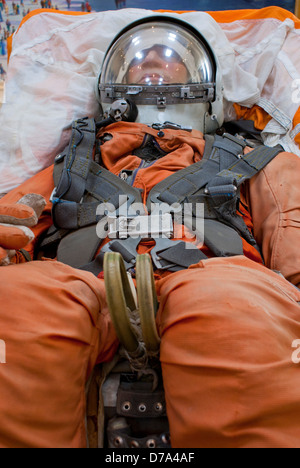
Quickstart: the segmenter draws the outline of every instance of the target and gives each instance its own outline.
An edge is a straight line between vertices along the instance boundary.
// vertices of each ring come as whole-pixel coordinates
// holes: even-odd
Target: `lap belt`
[[[155,268],[164,270],[165,269],[175,272],[187,268],[192,264],[196,263],[203,259],[207,258],[202,251],[192,244],[187,245],[187,243],[183,241],[174,241],[164,238],[156,238],[156,244],[152,249],[150,253]],[[108,243],[103,246],[99,255],[92,261],[85,265],[80,267],[80,269],[91,272],[97,276],[103,269],[104,255],[108,252],[117,252],[121,254],[124,260],[125,268],[129,271],[135,268],[137,249],[138,245],[142,239],[129,237],[125,240],[115,240]]]
[[[84,118],[74,122],[72,126],[72,135],[70,143],[63,153],[56,158],[54,169],[55,188],[51,198],[53,204],[52,213],[54,225],[40,246],[43,249],[57,241],[57,259],[76,268],[86,269],[97,275],[102,269],[103,256],[106,251],[118,251],[122,253],[128,269],[134,267],[137,247],[143,236],[133,230],[134,221],[143,222],[146,238],[145,212],[121,218],[121,212],[128,212],[134,203],[142,204],[140,191],[93,161],[93,150],[95,143],[95,123],[93,119]],[[255,247],[256,242],[242,218],[237,212],[239,205],[239,193],[241,184],[255,175],[271,161],[282,149],[281,145],[274,148],[259,146],[244,156],[245,140],[226,133],[221,136],[215,135],[212,145],[211,136],[207,136],[206,150],[202,160],[173,174],[155,186],[150,192],[147,202],[147,211],[154,218],[158,210],[159,216],[163,216],[169,207],[178,206],[184,207],[180,214],[172,213],[175,221],[182,225],[181,213],[184,213],[184,226],[192,230],[198,241],[203,241],[215,256],[243,255],[242,238]],[[207,257],[196,247],[181,241],[170,240],[172,234],[166,226],[159,229],[155,238],[156,244],[151,253],[155,267],[175,271],[182,269]],[[114,218],[114,237],[120,238],[111,241],[103,247],[99,256],[94,259],[96,253],[111,227],[110,218]],[[199,218],[198,209],[200,203],[203,208],[201,230],[194,228],[195,221]],[[100,235],[98,227],[102,227]]]

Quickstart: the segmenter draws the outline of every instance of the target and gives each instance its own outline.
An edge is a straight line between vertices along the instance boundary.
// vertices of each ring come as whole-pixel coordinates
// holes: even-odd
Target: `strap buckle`
[[[128,237],[137,238],[137,237],[144,238],[171,238],[173,234],[173,223],[171,213],[161,213],[156,215],[152,214],[151,215],[123,216],[116,217],[111,215],[107,217],[109,226],[108,231],[108,237],[112,239],[127,239]]]
[[[57,200],[56,191],[56,187],[55,187],[52,192],[50,196],[49,200],[51,203],[55,203],[55,200]]]

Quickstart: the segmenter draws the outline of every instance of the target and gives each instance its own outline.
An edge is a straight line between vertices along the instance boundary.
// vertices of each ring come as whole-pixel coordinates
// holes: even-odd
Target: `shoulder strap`
[[[225,133],[222,137],[216,134],[209,158],[196,163],[173,174],[155,186],[150,192],[147,204],[150,212],[152,203],[182,204],[187,203],[192,204],[192,212],[196,217],[196,204],[201,202],[204,206],[204,241],[217,256],[243,254],[243,248],[240,235],[253,245],[257,243],[247,228],[241,216],[235,214],[238,207],[238,190],[241,184],[252,177],[267,165],[278,153],[282,152],[282,147],[271,148],[260,146],[244,156],[243,151],[246,145],[244,140]],[[203,232],[200,237],[203,241]]]
[[[97,233],[96,225],[100,220],[103,225],[102,232],[107,232],[107,223],[105,211],[97,209],[101,204],[108,207],[113,207],[117,211],[121,203],[127,202],[129,206],[133,203],[142,201],[139,190],[129,185],[124,181],[98,164],[93,159],[93,152],[96,136],[96,127],[94,119],[85,118],[74,121],[72,125],[72,133],[70,142],[62,154],[56,158],[53,175],[56,188],[51,198],[53,223],[57,230],[44,244],[58,241],[57,259],[62,262],[74,267],[78,267],[92,260],[103,240]],[[100,210],[102,214],[97,214]]]
[[[191,227],[197,214],[196,203],[204,203],[204,243],[218,256],[243,255],[243,247],[241,236],[255,246],[255,241],[241,217],[237,215],[238,191],[240,185],[259,171],[283,149],[281,147],[269,148],[261,146],[246,155],[242,154],[246,143],[241,139],[225,134],[221,136],[216,136],[213,143],[209,139],[205,159],[172,175],[154,187],[151,191],[147,201],[149,212],[151,212],[151,203],[167,203],[167,205],[188,203],[192,204],[192,215],[186,224],[190,221]],[[141,200],[140,192],[93,161],[91,155],[91,149],[95,136],[92,122],[82,119],[74,123],[71,142],[66,151],[56,159],[54,178],[59,181],[53,197],[53,218],[57,227],[74,231],[61,239],[58,250],[58,260],[76,267],[91,261],[103,239],[97,236],[95,225],[100,219],[102,224],[106,222],[105,216],[97,217],[96,210],[100,203],[110,203],[118,210],[120,195],[126,195],[129,204]],[[85,254],[77,256],[83,242]],[[203,241],[203,231],[198,235]]]
[[[155,186],[150,192],[148,199],[148,209],[151,209],[151,203],[165,202],[170,204],[175,203],[182,203],[190,197],[194,195],[208,184],[211,186],[215,176],[222,177],[222,184],[228,176],[233,180],[235,179],[238,185],[252,177],[269,163],[282,149],[281,145],[273,148],[262,146],[256,148],[248,154],[243,155],[243,151],[246,145],[243,139],[237,138],[225,133],[223,136],[216,135],[213,144],[209,143],[210,155],[198,162],[171,175]]]
[[[93,119],[84,118],[73,122],[71,140],[69,145],[63,153],[56,158],[53,177],[56,187],[52,197],[52,213],[53,221],[56,227],[66,229],[77,229],[97,223],[102,218],[97,213],[97,207],[103,203],[119,208],[120,196],[125,195],[129,198],[129,204],[141,200],[140,192],[112,173],[93,161],[93,151],[95,140],[96,127]]]

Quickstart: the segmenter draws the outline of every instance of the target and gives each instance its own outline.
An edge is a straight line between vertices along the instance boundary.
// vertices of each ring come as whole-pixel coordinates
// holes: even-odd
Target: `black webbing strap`
[[[237,187],[247,180],[251,178],[267,165],[272,159],[284,150],[280,145],[274,147],[258,146],[246,155],[238,155],[238,158],[226,168],[224,168],[217,174],[215,179],[210,180],[208,187],[211,193],[214,185],[219,186],[223,186],[225,180],[227,185],[229,180],[230,183],[235,183]]]
[[[209,159],[200,161],[171,175],[155,186],[150,192],[148,199],[148,209],[151,209],[151,203],[155,203],[164,202],[169,204],[186,202],[207,186],[210,187],[214,186],[215,177],[221,177],[222,184],[216,184],[227,186],[236,180],[236,187],[253,176],[263,168],[280,152],[282,152],[282,147],[278,146],[274,148],[264,146],[260,146],[245,155],[242,154],[246,145],[244,140],[225,134],[222,136],[216,135],[211,155]]]
[[[242,217],[237,214],[239,186],[266,166],[282,150],[281,146],[276,148],[258,147],[246,155],[242,155],[246,144],[243,139],[226,134],[222,136],[216,136],[214,142],[208,141],[209,150],[203,160],[173,174],[157,185],[150,192],[147,203],[150,212],[152,203],[182,204],[191,202],[193,215],[184,219],[185,226],[192,228],[197,211],[194,207],[198,203],[204,203],[204,230],[199,237],[212,251],[217,256],[243,255],[243,245],[241,236],[255,246],[255,241],[245,224]],[[102,268],[102,257],[92,260],[103,238],[97,236],[95,224],[99,221],[95,209],[102,203],[112,203],[117,210],[120,194],[129,197],[129,205],[137,200],[141,201],[140,192],[90,159],[89,152],[90,144],[81,145],[90,131],[90,126],[86,132],[82,129],[86,128],[83,124],[80,129],[82,139],[78,138],[78,128],[73,129],[75,133],[67,152],[62,159],[66,159],[62,168],[62,160],[58,161],[56,172],[62,171],[62,175],[54,196],[55,222],[62,228],[75,230],[61,240],[58,250],[58,259],[70,265],[95,272]],[[196,248],[185,256],[184,247],[173,244],[162,250],[159,265],[166,268],[180,269],[197,262],[203,257]],[[125,244],[129,246],[129,256],[133,251],[129,240],[109,242],[109,248],[118,248],[122,251],[128,249]],[[130,259],[128,265],[132,267],[134,260]],[[75,196],[76,200],[69,200],[66,198]],[[100,221],[105,224],[105,215]],[[80,154],[83,148],[85,156]],[[77,164],[77,157],[82,162]],[[86,226],[85,230],[77,228]],[[79,188],[75,187],[79,180]]]
[[[207,258],[203,252],[193,245],[182,241],[175,241],[165,238],[154,239],[156,244],[151,251],[152,260],[155,268],[168,270],[173,272],[188,268],[189,266]],[[130,238],[130,237],[124,240],[114,240],[104,245],[100,252],[95,259],[84,265],[80,266],[80,269],[90,272],[97,276],[103,271],[104,256],[106,252],[117,252],[121,254],[123,258],[126,270],[130,270],[134,268],[136,263],[137,248],[142,238]]]
[[[123,195],[129,198],[129,204],[136,201],[141,202],[141,197],[139,191],[92,160],[96,128],[94,119],[84,118],[73,122],[71,139],[70,143],[64,152],[56,158],[53,175],[56,188],[52,196],[52,214],[54,225],[59,228],[73,230],[97,223],[103,217],[102,213],[98,215],[96,210],[100,204],[106,204],[117,209],[119,205],[119,197]]]
[[[248,242],[253,246],[257,246],[256,241],[248,229],[242,217],[237,212],[239,200],[239,189],[242,183],[254,176],[282,151],[282,147],[278,146],[274,148],[263,146],[258,146],[252,151],[245,155],[238,155],[237,160],[226,169],[221,170],[205,187],[204,192],[206,196],[205,200],[210,209],[216,216],[217,220],[222,222],[230,226],[237,231]]]
[[[94,258],[100,245],[102,240],[97,236],[96,225],[87,226],[67,234],[59,243],[57,251],[57,260],[75,268],[80,268],[84,264]]]
[[[96,129],[94,119],[85,118],[74,121],[72,124],[72,132],[70,142],[64,153],[57,158],[63,157],[64,161],[64,167],[57,185],[55,193],[57,198],[66,200],[79,202],[84,194],[86,183],[90,168],[90,165],[93,160],[93,151],[95,140],[95,135]],[[80,146],[80,152],[77,151]]]
[[[245,140],[226,134],[222,136],[216,135],[209,160],[203,160],[173,174],[155,186],[150,192],[147,205],[150,212],[152,203],[178,204],[191,203],[193,215],[196,216],[196,205],[201,202],[204,207],[204,242],[218,256],[243,254],[243,247],[240,235],[246,239],[251,245],[256,245],[255,239],[249,231],[242,217],[237,214],[238,202],[238,189],[242,183],[255,175],[271,161],[275,156],[282,151],[282,147],[271,148],[263,146],[259,146],[244,156]],[[184,224],[188,224],[185,217]]]
[[[56,158],[53,175],[56,188],[52,197],[52,215],[54,223],[57,227],[68,229],[75,229],[77,226],[77,208],[76,204],[79,203],[85,193],[87,181],[90,171],[90,167],[93,161],[93,152],[96,128],[94,119],[84,118],[76,120],[72,124],[72,132],[70,142],[68,146],[63,153]]]
[[[90,166],[90,170],[85,187],[86,192],[79,202],[56,198],[56,193],[52,200],[54,204],[52,212],[54,222],[56,226],[66,229],[76,229],[96,223],[102,218],[104,210],[99,210],[100,205],[104,204],[108,207],[118,209],[120,205],[120,196],[128,197],[128,204],[141,201],[140,192],[135,188],[130,186],[124,181],[106,169],[100,166],[93,161]]]
[[[199,249],[195,248],[194,249],[190,249],[188,244],[182,241],[177,244],[173,247],[171,246],[167,249],[159,252],[159,257],[163,260],[174,264],[173,271],[175,271],[187,268],[191,265],[199,262],[200,260],[207,259],[206,255]],[[172,267],[167,269],[172,271]]]
[[[51,244],[58,244],[57,253],[58,260],[76,268],[92,260],[106,234],[105,228],[107,224],[106,217],[107,211],[117,211],[120,206],[120,198],[123,194],[122,203],[126,202],[128,206],[135,202],[141,202],[141,196],[139,190],[130,186],[123,180],[93,161],[93,151],[95,140],[96,127],[93,119],[84,118],[73,122],[71,139],[70,143],[63,153],[56,158],[53,175],[56,188],[51,199],[53,204],[52,211],[53,222],[56,230],[50,233],[44,240],[41,248],[51,249]],[[103,226],[104,237],[99,236],[96,230],[96,225],[100,220]],[[66,230],[71,231],[66,235]]]

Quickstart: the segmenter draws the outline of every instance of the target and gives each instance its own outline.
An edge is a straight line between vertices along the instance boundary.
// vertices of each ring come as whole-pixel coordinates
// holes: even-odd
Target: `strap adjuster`
[[[123,216],[116,217],[114,216],[108,216],[109,230],[108,237],[112,239],[127,239],[128,237],[137,238],[137,237],[144,238],[159,238],[157,237],[170,238],[173,234],[173,223],[171,213],[161,213],[156,215],[152,214],[151,215]]]

